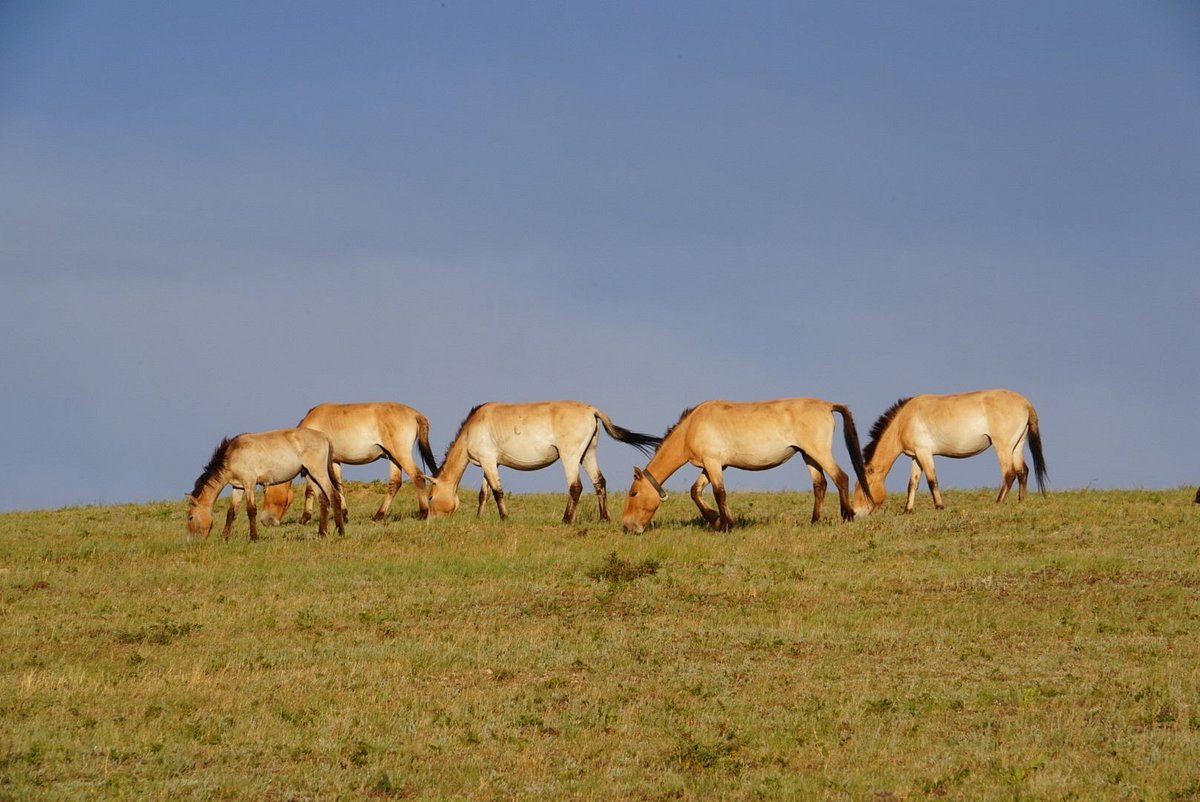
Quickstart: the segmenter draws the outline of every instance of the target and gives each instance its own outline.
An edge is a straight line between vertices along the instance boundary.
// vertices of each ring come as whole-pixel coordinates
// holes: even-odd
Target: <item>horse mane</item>
[[[869,435],[870,441],[863,450],[863,458],[866,463],[871,462],[879,441],[899,412],[913,397],[904,397],[897,401],[876,420],[871,429]]]
[[[454,436],[447,447],[443,458],[441,468],[436,468],[434,472],[435,477],[439,474],[444,467],[451,450],[463,433],[467,425],[473,417],[482,407],[491,402],[486,402],[475,405],[471,408],[460,424]]]
[[[194,488],[191,494],[194,497],[198,497],[205,487],[224,466],[234,438],[225,437],[214,450],[207,465],[196,481]]]
[[[697,407],[692,406],[682,411],[678,420],[667,429],[656,449],[656,453],[661,446],[671,435],[675,430]]]

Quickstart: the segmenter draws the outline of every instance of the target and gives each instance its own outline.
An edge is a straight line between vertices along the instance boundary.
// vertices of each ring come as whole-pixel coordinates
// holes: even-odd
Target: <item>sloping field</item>
[[[741,528],[722,535],[701,527],[687,494],[674,494],[645,535],[623,535],[618,523],[601,523],[586,492],[576,526],[558,524],[566,495],[513,495],[509,522],[473,517],[473,493],[453,520],[419,521],[409,488],[397,500],[389,524],[369,523],[380,488],[352,484],[348,536],[316,539],[314,527],[288,523],[249,544],[243,517],[230,540],[187,541],[183,502],[0,515],[0,799],[324,800],[331,799],[870,799],[1200,799],[1200,510],[1191,490],[1053,493],[994,506],[991,491],[946,491],[947,510],[935,513],[926,494],[908,517],[894,494],[880,515],[848,524],[836,522],[836,500],[820,525],[809,525],[809,494],[730,492]]]

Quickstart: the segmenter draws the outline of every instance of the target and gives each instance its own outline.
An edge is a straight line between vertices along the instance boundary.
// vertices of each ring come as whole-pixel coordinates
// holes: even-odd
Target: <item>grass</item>
[[[996,506],[989,491],[950,491],[939,514],[925,496],[914,515],[902,515],[895,495],[881,514],[849,524],[808,524],[807,493],[730,493],[742,527],[721,535],[702,527],[686,494],[672,496],[644,536],[596,520],[595,504],[585,497],[576,525],[561,525],[565,494],[513,496],[508,523],[469,513],[427,523],[414,518],[411,491],[401,491],[388,524],[369,523],[381,487],[352,484],[349,534],[318,540],[313,526],[283,525],[249,544],[243,516],[231,541],[185,539],[183,502],[5,514],[0,524],[0,799],[432,799],[725,800],[782,799],[1200,799],[1200,509],[1187,491],[1060,492]]]

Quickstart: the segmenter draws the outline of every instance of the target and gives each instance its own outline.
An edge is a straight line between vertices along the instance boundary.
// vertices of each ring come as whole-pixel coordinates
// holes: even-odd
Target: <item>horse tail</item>
[[[430,475],[436,476],[439,471],[434,454],[430,446],[429,439],[429,430],[430,428],[428,418],[422,414],[418,414],[417,419],[418,430],[417,439],[419,451],[422,459]]]
[[[869,485],[866,476],[864,460],[856,427],[849,408],[842,404],[832,404],[832,411],[840,413],[843,418],[844,439],[856,477],[864,491],[870,497]]]
[[[1038,422],[1038,418],[1035,408],[1030,404],[1028,410],[1028,440],[1034,464],[1035,475],[1039,490],[1043,495],[1046,491],[1047,470],[1044,458]]]
[[[600,421],[609,435],[617,441],[631,445],[638,449],[647,457],[652,456],[656,448],[663,442],[661,437],[634,432],[616,425],[606,414],[598,409],[594,409],[595,418]]]

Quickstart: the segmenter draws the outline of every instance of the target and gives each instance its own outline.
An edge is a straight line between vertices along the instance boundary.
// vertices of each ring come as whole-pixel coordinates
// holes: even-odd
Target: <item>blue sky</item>
[[[797,2],[625,3],[17,2],[0,7],[0,328],[4,371],[0,510],[177,498],[190,487],[222,435],[293,425],[315,402],[387,399],[407,402],[429,415],[439,455],[474,403],[568,397],[591,401],[633,430],[660,432],[701,399],[807,395],[848,403],[862,432],[899,396],[1003,386],[1025,393],[1039,409],[1052,488],[1171,487],[1200,483],[1195,417],[1200,389],[1200,7],[1191,2]],[[947,487],[995,486],[997,465],[992,455],[938,464]],[[730,472],[730,488],[807,488],[799,462],[762,474]],[[605,440],[600,460],[613,488],[625,488],[638,452]],[[509,491],[562,489],[560,469],[504,475]],[[351,478],[383,478],[379,464],[350,471]],[[888,485],[903,488],[906,466],[898,464]],[[683,470],[668,485],[686,488],[694,472]]]

